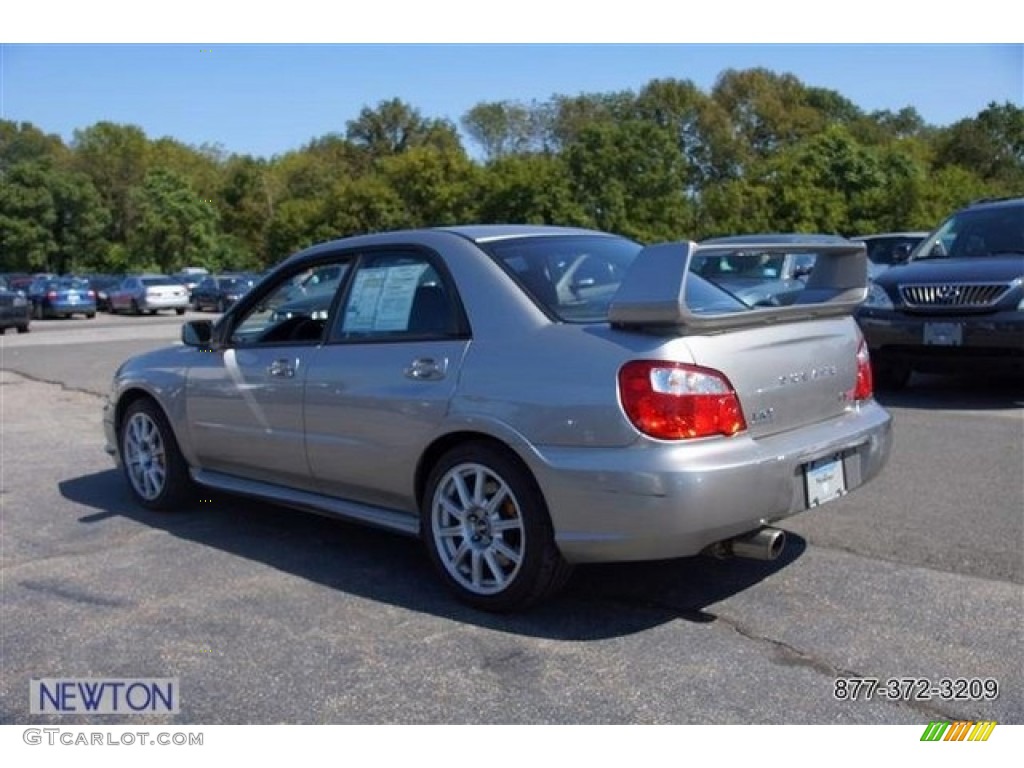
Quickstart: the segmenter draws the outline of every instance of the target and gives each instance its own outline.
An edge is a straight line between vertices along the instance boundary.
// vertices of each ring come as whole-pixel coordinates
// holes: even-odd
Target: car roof
[[[544,225],[500,224],[483,224],[481,225],[465,225],[434,228],[437,230],[449,232],[460,235],[478,243],[491,242],[504,239],[514,238],[564,235],[582,235],[616,237],[615,235],[590,229]]]
[[[893,232],[879,233],[867,235],[859,235],[851,237],[850,240],[861,241],[865,241],[873,239],[896,237],[904,237],[909,238],[914,237],[923,238],[927,237],[930,233],[926,231],[904,231],[900,232]]]
[[[825,234],[791,233],[767,233],[763,234],[755,234],[715,237],[702,240],[702,244],[736,244],[751,243],[755,244],[790,243],[847,243],[847,239],[837,235]]]
[[[1011,208],[1024,205],[1024,197],[1008,197],[1004,198],[986,198],[974,201],[960,210],[976,210],[980,208],[989,209],[995,209],[1007,207]]]

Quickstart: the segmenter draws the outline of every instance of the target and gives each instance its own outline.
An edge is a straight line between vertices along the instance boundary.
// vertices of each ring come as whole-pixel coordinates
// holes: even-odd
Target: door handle
[[[442,379],[445,377],[447,369],[447,358],[436,359],[432,358],[419,358],[412,361],[410,365],[404,369],[404,375],[409,378],[422,381],[433,381]]]
[[[296,369],[288,359],[279,359],[272,362],[268,368],[268,375],[277,377],[290,378],[294,377]]]

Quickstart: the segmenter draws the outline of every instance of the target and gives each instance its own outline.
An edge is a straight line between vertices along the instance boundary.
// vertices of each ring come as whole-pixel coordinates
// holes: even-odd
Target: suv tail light
[[[861,338],[856,356],[856,382],[853,394],[853,400],[858,401],[865,400],[871,397],[873,393],[873,376],[870,361],[869,351],[865,339]]]
[[[49,291],[46,295],[47,298],[51,300],[55,300],[57,297],[57,292],[53,291]]]
[[[619,373],[619,395],[624,410],[631,423],[643,433],[658,439],[673,440],[722,435],[732,435],[747,428],[737,395],[728,379],[718,371],[692,365],[663,361],[631,361],[622,367]]]

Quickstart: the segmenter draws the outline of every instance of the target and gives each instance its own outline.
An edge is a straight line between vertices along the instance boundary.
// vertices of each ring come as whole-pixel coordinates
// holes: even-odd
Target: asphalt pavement
[[[125,357],[176,340],[181,320],[175,316],[36,322],[31,334],[0,338],[0,498],[3,510],[0,723],[111,723],[110,717],[29,715],[28,689],[32,677],[178,677],[182,686],[182,713],[152,719],[164,723],[913,723],[955,718],[1024,724],[1024,589],[1024,391],[1019,382],[920,378],[908,392],[881,398],[895,416],[895,445],[883,476],[859,492],[788,520],[789,542],[781,559],[770,563],[706,558],[579,568],[563,593],[535,611],[509,617],[479,613],[454,602],[436,580],[417,541],[286,509],[214,494],[178,514],[151,513],[133,504],[123,479],[102,450],[101,407],[113,371]],[[836,681],[854,678],[888,680],[996,679],[1000,690],[996,700],[836,699]]]

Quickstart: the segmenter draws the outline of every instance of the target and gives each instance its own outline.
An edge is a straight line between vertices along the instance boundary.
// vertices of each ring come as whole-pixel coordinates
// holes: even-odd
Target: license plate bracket
[[[805,494],[807,507],[812,508],[846,495],[847,491],[843,458],[841,453],[806,463],[803,468]]]

